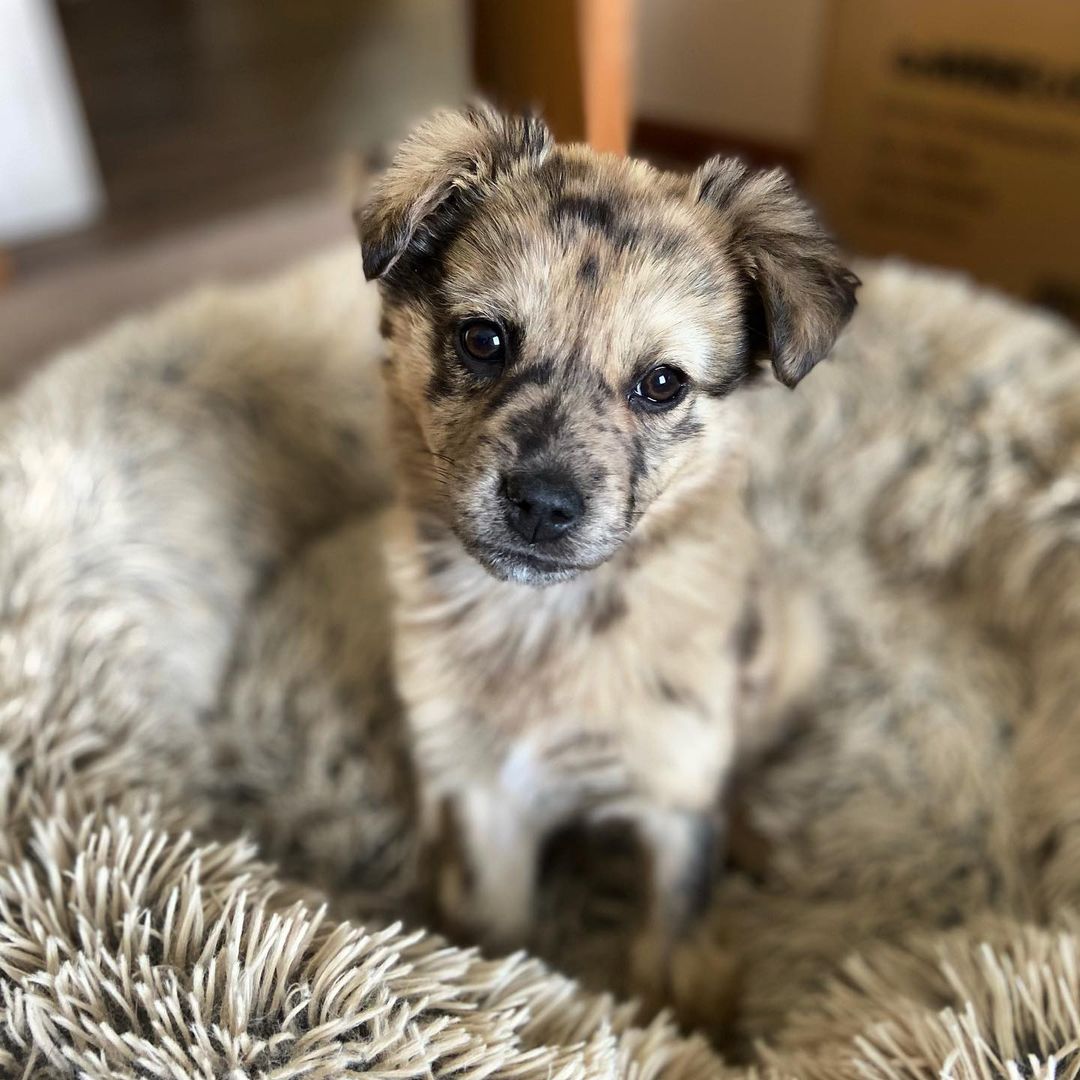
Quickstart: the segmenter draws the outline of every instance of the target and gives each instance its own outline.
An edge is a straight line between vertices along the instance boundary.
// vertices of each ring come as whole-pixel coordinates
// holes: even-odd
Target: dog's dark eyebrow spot
[[[578,277],[583,283],[593,284],[597,283],[599,270],[598,261],[596,255],[588,255],[582,262],[579,268]]]
[[[554,363],[551,358],[546,357],[512,371],[509,376],[497,383],[485,406],[485,412],[490,415],[497,411],[524,386],[547,386],[554,376]]]
[[[383,338],[388,339],[392,336],[392,323],[387,314],[383,313],[380,317],[378,330],[380,334]]]
[[[611,588],[598,593],[594,598],[592,613],[592,631],[598,634],[606,631],[627,615],[628,607],[625,598],[621,592]]]
[[[719,373],[712,379],[699,382],[699,389],[709,397],[722,398],[727,396],[743,384],[754,380],[763,373],[763,368],[757,361],[757,351],[748,345],[739,356],[734,358],[714,357],[709,364],[709,369]]]
[[[736,369],[724,373],[717,378],[708,382],[699,382],[698,385],[700,390],[709,397],[718,398],[723,398],[727,396],[746,380],[748,376],[746,369]]]

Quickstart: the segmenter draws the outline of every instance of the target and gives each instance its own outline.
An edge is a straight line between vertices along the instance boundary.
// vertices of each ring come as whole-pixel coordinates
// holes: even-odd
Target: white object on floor
[[[36,0],[4,0],[0,5],[0,242],[24,241],[89,223],[100,211],[104,200],[60,29],[52,5]]]

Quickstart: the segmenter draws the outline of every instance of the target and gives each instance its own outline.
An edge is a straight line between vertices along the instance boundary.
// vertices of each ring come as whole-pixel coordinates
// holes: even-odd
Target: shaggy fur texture
[[[345,250],[256,289],[211,291],[124,326],[59,361],[0,412],[0,1074],[15,1077],[653,1077],[900,1078],[1075,1077],[1080,1069],[1080,749],[1076,595],[1080,595],[1080,342],[1067,327],[952,279],[895,266],[862,267],[861,309],[829,365],[792,395],[763,388],[755,427],[754,514],[773,545],[824,594],[837,646],[825,685],[792,738],[739,775],[731,865],[679,967],[682,1014],[709,1027],[728,1064],[662,1022],[638,1029],[630,1012],[523,957],[491,961],[394,928],[396,916],[420,927],[425,900],[407,759],[386,672],[385,589],[371,508],[383,487],[373,414],[375,299],[360,291],[356,252]],[[598,988],[619,989],[639,876],[633,851],[611,836],[563,836],[546,864],[535,950]]]
[[[556,146],[539,119],[507,117],[484,107],[437,113],[408,137],[359,218],[366,274],[380,278],[399,504],[387,543],[395,592],[396,681],[407,711],[419,775],[423,830],[433,852],[456,849],[438,890],[448,922],[503,949],[528,940],[541,847],[554,831],[572,821],[630,820],[647,851],[652,905],[635,955],[643,993],[666,982],[670,949],[708,885],[724,825],[717,805],[737,752],[739,718],[758,740],[792,702],[768,691],[805,684],[822,650],[819,633],[785,634],[811,608],[770,561],[745,512],[746,394],[742,391],[769,361],[781,382],[792,387],[827,353],[853,309],[855,283],[833,243],[780,172],[754,174],[740,163],[716,158],[689,177],[578,145]]]

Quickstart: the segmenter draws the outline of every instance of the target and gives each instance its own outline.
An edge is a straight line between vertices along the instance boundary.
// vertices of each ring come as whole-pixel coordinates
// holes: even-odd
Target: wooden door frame
[[[507,109],[535,108],[542,112],[559,140],[589,142],[595,149],[624,155],[629,147],[631,121],[632,37],[632,0],[471,0],[473,72],[480,91]]]

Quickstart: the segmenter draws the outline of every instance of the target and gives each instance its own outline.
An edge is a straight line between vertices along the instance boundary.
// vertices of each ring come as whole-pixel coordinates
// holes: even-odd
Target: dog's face
[[[691,177],[661,173],[642,162],[598,155],[581,146],[555,147],[540,121],[475,109],[437,115],[407,140],[359,219],[366,275],[382,279],[391,390],[427,511],[441,516],[472,555],[496,576],[539,585],[565,579],[609,559],[659,497],[703,482],[728,452],[735,430],[730,395],[770,359],[777,377],[792,386],[825,355],[854,307],[855,278],[839,264],[834,247],[780,173],[754,175],[738,162],[715,159]]]

